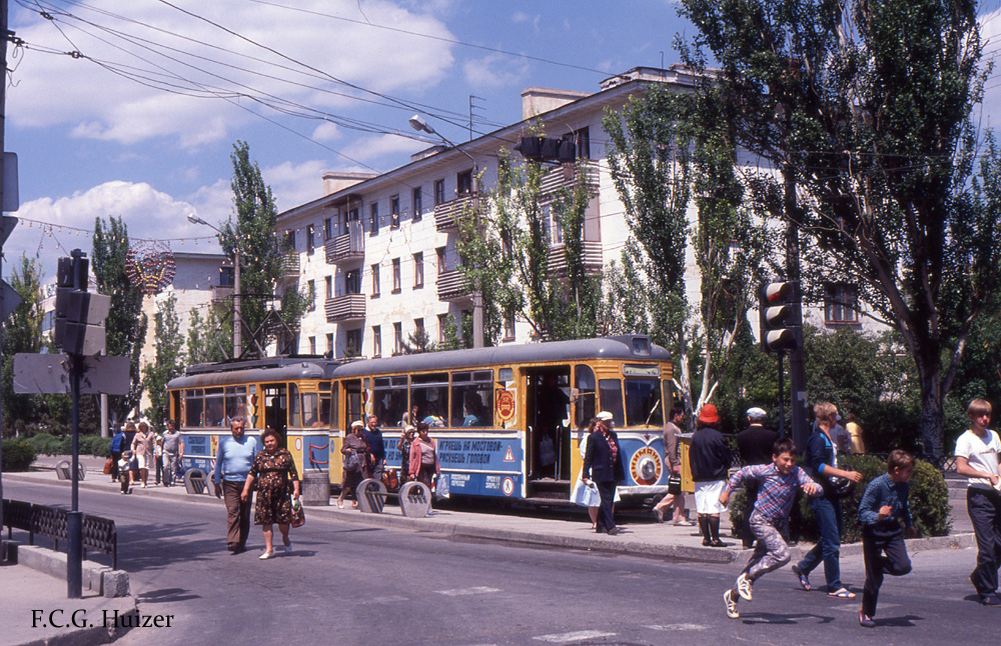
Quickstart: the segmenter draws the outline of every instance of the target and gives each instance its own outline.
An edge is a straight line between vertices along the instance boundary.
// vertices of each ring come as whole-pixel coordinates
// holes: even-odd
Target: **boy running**
[[[739,618],[737,603],[740,597],[751,602],[753,582],[765,574],[785,565],[790,559],[789,549],[784,539],[797,485],[810,495],[820,495],[823,491],[803,470],[793,464],[797,448],[791,439],[785,438],[775,442],[772,452],[772,464],[746,466],[732,475],[718,501],[724,506],[728,503],[730,492],[744,481],[752,481],[758,484],[758,496],[747,522],[756,540],[754,552],[732,588],[726,591],[723,596],[728,618]]]
[[[866,576],[859,619],[861,627],[874,627],[875,623],[872,618],[875,614],[879,590],[882,584],[884,573],[894,576],[902,576],[911,572],[911,563],[906,551],[901,527],[897,518],[904,520],[908,537],[917,535],[911,519],[908,501],[909,486],[908,481],[913,473],[915,461],[912,455],[902,450],[894,450],[888,455],[887,466],[888,472],[872,480],[867,486],[859,506],[859,519],[862,525],[863,550]]]

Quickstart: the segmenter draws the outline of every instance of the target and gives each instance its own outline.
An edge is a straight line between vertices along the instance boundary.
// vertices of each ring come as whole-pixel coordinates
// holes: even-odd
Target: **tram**
[[[672,402],[672,366],[668,352],[641,334],[591,339],[448,351],[341,362],[313,359],[274,359],[227,367],[197,366],[169,383],[171,414],[178,421],[185,443],[185,467],[210,468],[220,434],[227,433],[228,417],[243,414],[251,430],[270,426],[282,433],[300,469],[325,471],[334,486],[341,481],[340,446],[353,421],[377,416],[387,450],[387,469],[400,468],[400,456],[396,448],[406,418],[428,421],[437,444],[442,477],[448,477],[451,495],[528,499],[568,499],[572,482],[582,466],[579,445],[590,419],[600,410],[611,412],[620,441],[627,480],[617,489],[623,498],[665,493],[668,475],[663,462],[662,429]]]

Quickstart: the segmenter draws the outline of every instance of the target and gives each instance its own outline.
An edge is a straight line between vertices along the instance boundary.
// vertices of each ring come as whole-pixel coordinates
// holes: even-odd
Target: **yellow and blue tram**
[[[375,414],[383,433],[389,469],[400,467],[400,456],[396,448],[405,419],[426,420],[437,443],[440,463],[453,495],[511,498],[567,498],[571,484],[582,466],[578,445],[589,420],[601,409],[612,413],[623,453],[627,481],[620,485],[621,496],[645,496],[665,491],[668,474],[663,464],[662,428],[672,401],[672,366],[668,352],[639,335],[449,351],[337,362],[328,360],[279,358],[219,366],[199,365],[169,383],[171,416],[178,420],[185,442],[184,466],[210,469],[219,434],[228,433],[228,418],[239,414],[247,418],[249,429],[276,428],[284,437],[300,468],[325,471],[333,485],[341,480],[340,445],[352,422]]]

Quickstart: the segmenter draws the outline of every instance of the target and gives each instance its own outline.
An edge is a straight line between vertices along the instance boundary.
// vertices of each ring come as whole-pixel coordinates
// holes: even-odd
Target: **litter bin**
[[[304,472],[301,480],[301,503],[308,506],[325,506],[329,505],[330,493],[330,485],[328,472],[319,470],[310,470]]]

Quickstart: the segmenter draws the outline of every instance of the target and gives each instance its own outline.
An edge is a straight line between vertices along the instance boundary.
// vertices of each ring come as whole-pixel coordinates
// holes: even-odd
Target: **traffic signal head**
[[[782,282],[771,282],[762,284],[759,293],[759,328],[761,349],[766,352],[785,352],[795,350],[798,344],[797,326],[799,324],[796,305],[796,284],[792,280]]]
[[[56,317],[53,332],[53,344],[71,354],[86,355],[96,355],[106,348],[105,322],[110,310],[110,297],[85,291],[87,279],[86,274],[88,267],[87,260],[76,255],[72,258],[60,258],[58,262],[55,313]],[[81,285],[84,289],[73,289]]]

